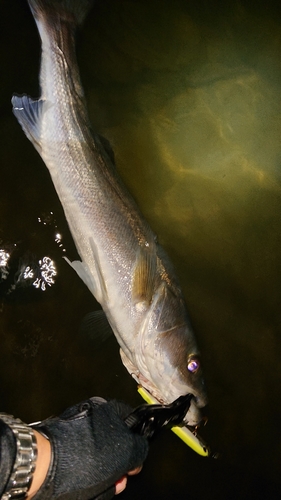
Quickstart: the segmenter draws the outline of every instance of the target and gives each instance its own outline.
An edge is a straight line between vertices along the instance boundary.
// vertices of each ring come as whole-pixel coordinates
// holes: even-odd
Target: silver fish
[[[189,321],[183,295],[170,262],[119,176],[108,149],[98,134],[92,132],[84,99],[75,53],[75,28],[84,18],[91,4],[89,0],[28,0],[37,25],[42,43],[42,52],[40,80],[42,94],[40,99],[33,99],[25,95],[12,97],[13,111],[27,136],[38,151],[48,168],[61,203],[81,260],[69,262],[101,305],[119,344],[122,361],[132,376],[159,401],[169,403],[184,394],[191,393],[195,396],[184,421],[190,425],[196,425],[201,419],[199,408],[205,406],[207,401],[195,337]]]

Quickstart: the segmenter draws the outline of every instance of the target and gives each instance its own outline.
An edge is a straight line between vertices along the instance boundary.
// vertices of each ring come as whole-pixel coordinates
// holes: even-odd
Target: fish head
[[[160,401],[166,403],[170,403],[177,399],[180,395],[193,394],[190,407],[184,419],[185,423],[191,426],[198,425],[202,419],[201,409],[207,404],[207,399],[201,365],[200,356],[196,347],[193,342],[190,342],[190,332],[187,325],[182,325],[174,329],[154,336],[154,341],[147,345],[142,353],[144,357],[141,364],[143,368],[141,372],[145,376],[140,376],[140,382]]]
[[[193,334],[188,324],[184,324],[166,332],[161,333],[155,340],[155,356],[158,373],[158,385],[162,387],[161,391],[165,392],[165,398],[169,404],[180,396],[189,393],[195,397],[191,400],[190,408],[185,417],[185,423],[192,426],[197,425],[202,419],[202,415],[200,409],[206,406],[207,402],[207,398],[202,370],[200,355],[194,340]],[[162,384],[165,379],[165,385]]]
[[[190,426],[198,425],[202,419],[201,409],[207,404],[207,399],[201,365],[200,355],[196,344],[195,337],[186,312],[184,301],[175,296],[167,287],[161,287],[152,307],[144,329],[139,336],[139,344],[135,354],[135,362],[139,370],[139,382],[159,401],[165,403],[171,403],[179,397],[189,393],[193,395],[190,407],[184,420]]]

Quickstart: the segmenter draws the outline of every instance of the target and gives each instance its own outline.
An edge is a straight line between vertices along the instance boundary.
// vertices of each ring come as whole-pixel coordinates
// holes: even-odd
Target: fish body
[[[41,98],[36,101],[25,95],[12,97],[13,111],[27,136],[37,149],[48,168],[65,213],[67,221],[81,260],[70,263],[88,287],[102,307],[119,344],[122,361],[133,377],[161,402],[170,403],[181,395],[191,393],[195,395],[185,421],[190,425],[196,425],[201,418],[199,408],[205,406],[206,398],[197,345],[188,317],[182,292],[170,262],[132,197],[123,184],[118,174],[110,151],[98,134],[91,130],[75,54],[75,28],[84,18],[91,2],[84,0],[28,0],[40,34],[42,45],[41,69],[40,74]]]

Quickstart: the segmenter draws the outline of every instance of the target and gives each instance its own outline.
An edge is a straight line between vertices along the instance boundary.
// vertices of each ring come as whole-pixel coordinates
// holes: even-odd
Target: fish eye
[[[187,368],[189,372],[194,373],[199,369],[200,365],[198,358],[194,357],[189,357],[187,365]]]

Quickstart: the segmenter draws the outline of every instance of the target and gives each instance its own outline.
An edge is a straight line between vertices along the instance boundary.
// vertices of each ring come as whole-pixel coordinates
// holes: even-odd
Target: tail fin
[[[81,24],[86,16],[92,5],[94,0],[28,0],[31,10],[36,21],[39,22],[44,19],[50,22],[55,21],[59,18],[63,21],[76,25],[77,24]]]
[[[28,0],[30,8],[36,22],[42,43],[42,50],[40,80],[43,99],[46,99],[48,94],[45,83],[46,73],[49,67],[50,58],[50,54],[54,54],[57,52],[56,48],[60,49],[65,60],[69,71],[71,70],[71,78],[77,94],[83,98],[83,94],[75,52],[75,30],[77,25],[82,23],[95,0]]]

